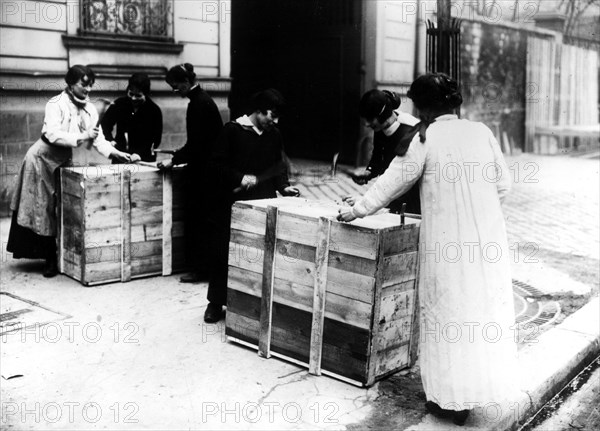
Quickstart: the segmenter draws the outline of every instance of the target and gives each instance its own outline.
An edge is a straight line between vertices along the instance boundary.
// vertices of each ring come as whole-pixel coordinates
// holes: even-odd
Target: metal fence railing
[[[162,40],[173,41],[173,0],[80,0],[80,35],[91,35]]]

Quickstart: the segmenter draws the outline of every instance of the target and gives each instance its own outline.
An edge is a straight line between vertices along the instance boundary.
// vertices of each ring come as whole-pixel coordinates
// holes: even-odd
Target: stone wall
[[[461,108],[462,117],[486,123],[492,130],[501,144],[505,144],[504,151],[508,149],[507,145],[513,146],[513,151],[520,151],[524,150],[525,134],[525,114],[528,85],[526,81],[527,39],[528,30],[473,21],[462,21],[462,37],[461,68],[464,103]]]

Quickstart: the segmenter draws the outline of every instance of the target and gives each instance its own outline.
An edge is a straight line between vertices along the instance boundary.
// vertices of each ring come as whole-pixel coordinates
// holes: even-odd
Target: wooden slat
[[[237,203],[232,207],[231,228],[262,235],[265,231],[266,227],[265,214],[264,210],[256,209],[244,204]]]
[[[136,207],[131,209],[131,214],[132,226],[136,225],[140,225],[161,224],[162,226],[163,220],[163,209],[161,205],[145,208]]]
[[[321,364],[323,336],[323,328],[325,313],[326,296],[327,274],[329,255],[329,241],[331,225],[331,221],[321,216],[318,223],[317,236],[317,243],[315,261],[315,272],[313,294],[313,300],[312,319],[310,343],[309,360],[309,373],[315,375],[321,375]]]
[[[109,246],[94,246],[86,248],[85,253],[87,263],[111,262],[109,261],[120,262],[120,258],[122,253],[120,244],[115,243]],[[139,242],[132,242],[130,252],[132,262],[152,256],[162,256],[162,241],[158,240],[153,241]]]
[[[173,268],[173,242],[172,237],[173,215],[173,198],[172,177],[171,170],[166,169],[163,173],[163,181],[162,186],[163,192],[162,196],[163,200],[162,212],[162,275],[165,276],[172,274]]]
[[[417,268],[419,261],[418,253],[415,251],[385,257],[383,264],[383,272],[384,274],[382,288],[388,286],[405,282],[411,280],[416,279],[417,273]]]
[[[90,264],[86,265],[85,272],[85,277],[81,280],[86,284],[105,282],[116,280],[121,280],[121,262],[115,262],[112,261],[108,262],[103,262]]]
[[[379,333],[381,329],[377,323],[380,322],[381,298],[381,294],[385,275],[384,260],[384,242],[381,238],[377,245],[377,268],[376,272],[373,302],[373,308],[372,321],[374,322],[372,330],[372,336],[369,342],[369,353],[370,355],[368,363],[368,379],[366,383],[369,386],[373,384],[376,379],[377,353],[380,349],[379,340],[380,340]]]
[[[331,249],[337,252],[366,258],[372,260],[376,260],[377,244],[377,233],[372,230],[338,222],[332,223],[330,245]]]
[[[258,234],[250,232],[243,231],[236,229],[231,229],[230,234],[230,242],[243,246],[251,247],[255,249],[262,249],[264,246],[265,238],[264,234]],[[282,242],[278,241],[277,247],[280,248]]]
[[[131,244],[132,240],[131,221],[131,197],[130,192],[131,172],[128,170],[123,170],[121,174],[121,197],[122,201],[121,210],[121,239],[120,243],[122,244],[121,252],[121,282],[131,281]]]
[[[136,225],[131,225],[131,242],[138,242],[156,240],[162,240],[162,223],[154,223],[156,224]]]
[[[61,168],[61,175],[62,193],[66,193],[71,195],[77,197],[81,198],[83,189],[82,177],[78,174],[71,171],[67,168]]]
[[[162,273],[162,258],[161,254],[156,256],[150,256],[133,260],[132,259],[131,266],[131,276],[148,275],[152,274],[159,275]]]
[[[277,207],[269,206],[266,210],[266,219],[264,251],[261,303],[259,343],[259,355],[267,358],[270,357],[271,332],[272,328],[273,287],[274,269],[274,260],[277,235],[277,231],[278,211]]]
[[[409,318],[408,322],[410,325],[414,312],[415,305],[414,300],[414,291],[411,290],[403,292],[396,293],[389,295],[381,296],[381,301],[379,321],[377,322],[379,325],[388,324],[397,320]]]
[[[85,204],[86,206],[86,212],[92,213],[96,211],[102,211],[111,208],[120,208],[121,203],[120,192],[120,187],[113,190],[97,191],[93,188],[88,188],[86,195],[87,199]]]
[[[386,256],[398,254],[416,250],[418,246],[419,236],[419,225],[405,225],[404,229],[396,229],[383,233],[384,249],[384,255]]]

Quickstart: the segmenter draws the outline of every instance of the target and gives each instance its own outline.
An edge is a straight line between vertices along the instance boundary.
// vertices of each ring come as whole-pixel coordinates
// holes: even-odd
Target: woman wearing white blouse
[[[498,144],[491,131],[484,124],[459,119],[451,112],[463,102],[457,83],[444,74],[430,74],[419,77],[412,85],[408,94],[419,111],[422,122],[405,155],[396,157],[374,185],[353,206],[340,209],[339,220],[348,222],[374,213],[402,194],[421,178],[420,195],[422,214],[419,251],[420,257],[419,302],[420,316],[420,363],[422,380],[428,402],[424,405],[433,415],[453,419],[456,424],[463,425],[472,408],[509,401],[515,395],[516,345],[513,340],[514,310],[506,230],[501,203],[510,188],[509,172]]]
[[[56,174],[59,168],[71,165],[73,148],[83,146],[89,149],[93,147],[105,157],[121,161],[131,161],[131,156],[115,149],[112,144],[106,141],[98,126],[98,113],[95,107],[89,100],[89,93],[95,80],[94,72],[86,66],[76,65],[70,68],[64,77],[67,85],[64,91],[47,102],[41,138],[30,147],[21,166],[10,207],[13,213],[7,249],[16,258],[47,259],[43,276],[50,277],[57,274],[57,263],[55,238],[57,230],[56,207]]]

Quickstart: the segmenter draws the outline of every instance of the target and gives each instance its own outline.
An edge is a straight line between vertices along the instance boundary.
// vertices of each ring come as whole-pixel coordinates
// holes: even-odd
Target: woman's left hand
[[[352,209],[352,207],[343,207],[338,210],[338,211],[337,221],[350,222],[358,218],[353,214]]]
[[[111,158],[118,161],[119,162],[125,162],[127,163],[131,161],[131,157],[130,154],[116,150],[111,153]]]

